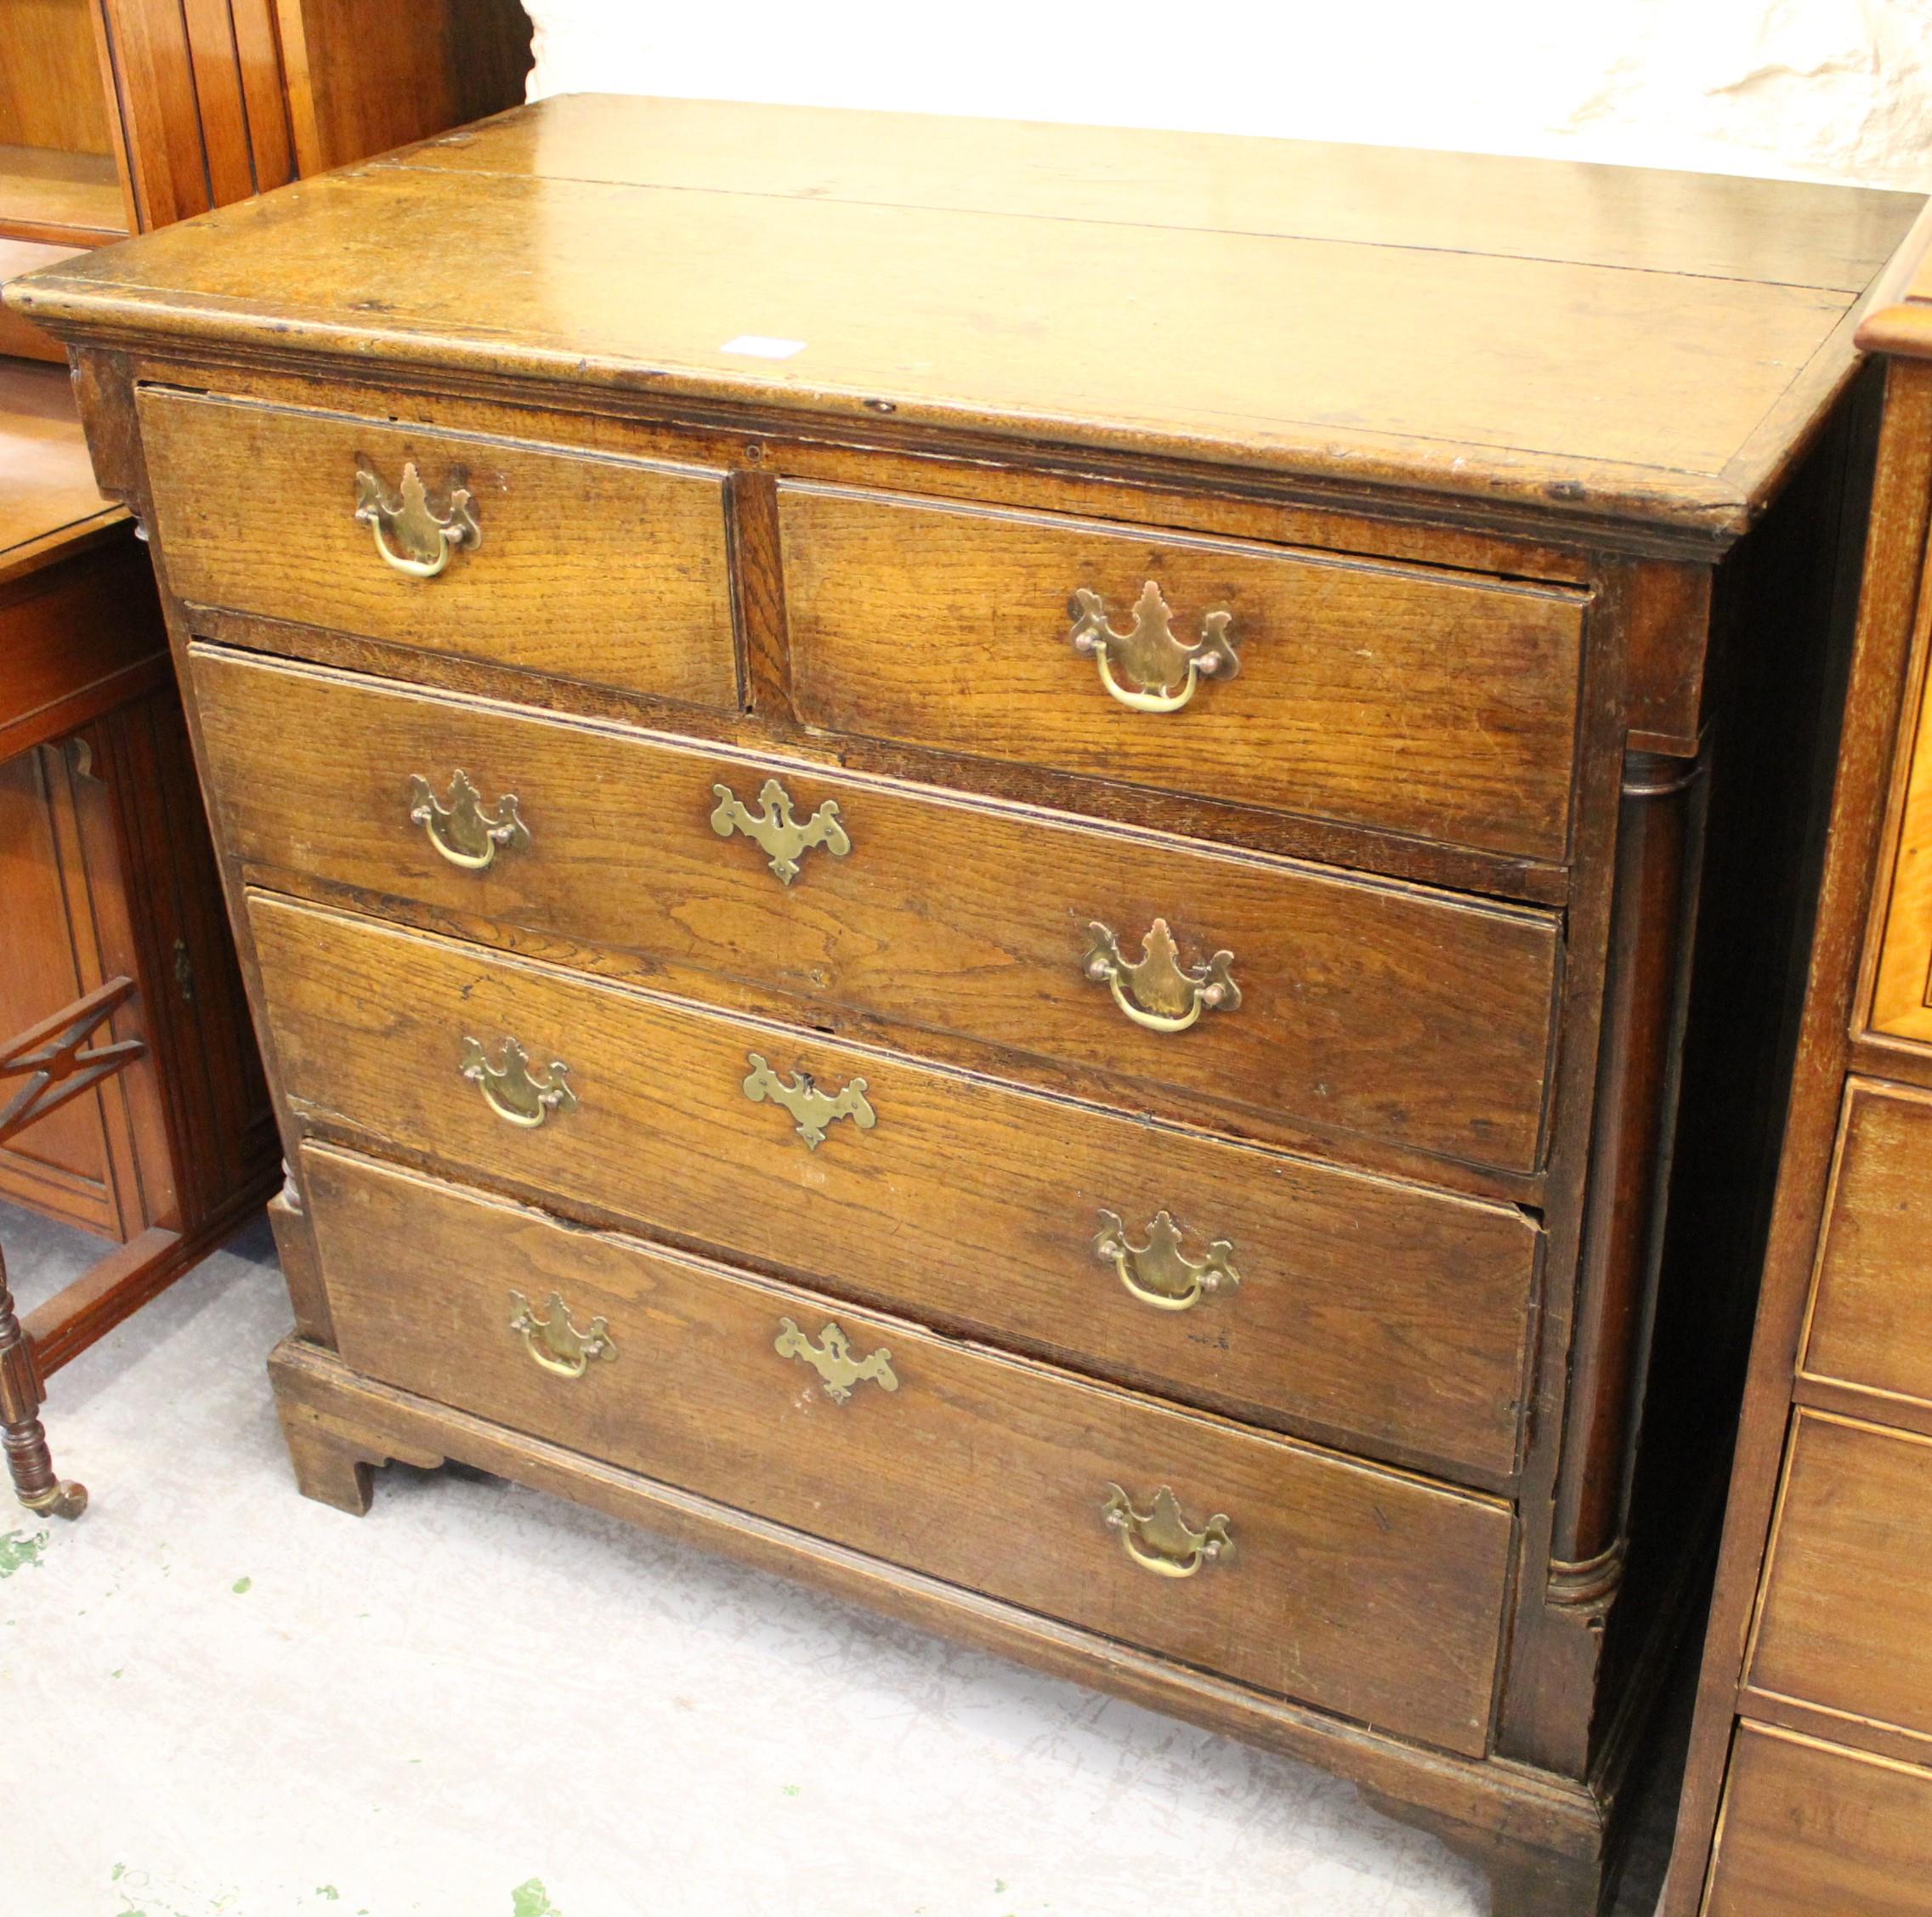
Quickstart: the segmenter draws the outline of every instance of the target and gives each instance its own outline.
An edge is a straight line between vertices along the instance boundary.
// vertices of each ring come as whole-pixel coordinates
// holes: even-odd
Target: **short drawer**
[[[1855,1079],[1849,1080],[1801,1368],[1810,1375],[1932,1403],[1932,1097],[1914,1091]]]
[[[1795,1416],[1747,1667],[1747,1682],[1758,1689],[1932,1737],[1932,1439],[1802,1409]]]
[[[249,905],[275,1054],[294,1110],[500,1183],[506,1181],[964,1332],[1238,1415],[1501,1474],[1516,1459],[1539,1233],[1517,1211],[1160,1127],[766,1024],[755,1024],[456,944],[257,895]],[[496,1082],[513,1041],[528,1057],[532,1086],[567,1067],[568,1106],[546,1110],[523,1096],[524,1125],[492,1108],[518,1096]],[[1164,1248],[1163,1213],[1180,1235]]]
[[[564,1228],[542,1215],[313,1147],[303,1157],[325,1283],[344,1360],[365,1375],[806,1532],[1232,1678],[1471,1755],[1485,1750],[1511,1533],[1507,1507],[938,1338],[905,1324],[610,1236]]]
[[[732,707],[738,697],[721,472],[147,388],[139,403],[161,560],[171,590],[188,603],[331,628],[422,649],[705,706]]]
[[[675,990],[717,997],[735,978],[921,1029],[990,1043],[1071,1073],[1115,1081],[1121,1100],[1159,1106],[1158,1086],[1174,1086],[1216,1112],[1266,1111],[1470,1162],[1526,1171],[1539,1163],[1561,947],[1555,916],[957,799],[933,791],[396,688],[196,649],[195,683],[224,844],[272,886],[277,871],[301,873],[539,935],[631,955]],[[1172,928],[1170,984],[1182,986],[1159,1029],[1160,992],[1124,975],[1152,960],[1157,925]],[[813,845],[766,831],[785,808],[837,837]],[[1113,982],[1091,975],[1102,927],[1123,968]],[[474,796],[469,838],[452,817],[465,784]]]
[[[1440,571],[1051,515],[983,510],[824,486],[784,485],[779,495],[796,703],[807,724],[1334,820],[1510,855],[1560,861],[1568,848],[1584,602],[1582,594]]]
[[[1932,1917],[1932,1770],[1880,1759],[1748,1721],[1739,1725],[1733,1747],[1703,1917]]]

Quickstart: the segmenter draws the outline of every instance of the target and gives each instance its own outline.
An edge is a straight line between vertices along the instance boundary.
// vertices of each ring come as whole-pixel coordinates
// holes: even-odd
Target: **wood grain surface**
[[[141,399],[144,445],[172,590],[189,601],[340,627],[418,646],[715,706],[737,704],[721,474],[639,462],[589,457],[515,442],[392,427],[373,421],[151,392]],[[452,485],[467,489],[482,534],[479,545],[459,548],[441,576],[422,581],[395,571],[376,550],[371,527],[355,520],[358,470],[366,466],[394,498],[406,462],[416,463],[434,511],[443,513]]]
[[[1745,1678],[1756,1689],[1802,1699],[1852,1717],[1896,1724],[1924,1736],[1932,1759],[1932,1439],[1835,1416],[1801,1410],[1796,1417],[1766,1560],[1764,1589]]]
[[[249,907],[281,1078],[297,1112],[500,1183],[508,1181],[822,1285],[1176,1394],[1498,1475],[1514,1460],[1538,1234],[1516,1211],[1212,1140],[767,1025],[756,1024],[257,894]],[[1125,1218],[1137,1241],[1161,1207],[1183,1222],[1193,1257],[1216,1237],[1235,1246],[1242,1285],[1185,1314],[1155,1312],[1131,1299],[1094,1246],[1105,1209]],[[576,1108],[525,1132],[504,1125],[456,1069],[470,1035],[495,1059],[514,1036],[540,1071],[553,1058],[567,1064]],[[808,1070],[830,1095],[862,1076],[878,1122],[870,1131],[840,1120],[810,1149],[785,1109],[745,1096],[753,1052],[782,1076]]]
[[[1849,1085],[1810,1313],[1799,1365],[1805,1374],[1932,1403],[1932,1096],[1921,1090],[1855,1079]]]
[[[796,192],[800,162],[789,156],[709,191],[652,182],[654,101],[627,101],[602,111],[643,154],[641,179],[530,176],[489,145],[462,171],[438,165],[440,148],[269,196],[32,281],[8,294],[51,325],[110,326],[370,362],[494,372],[861,417],[870,412],[1066,444],[1198,451],[1214,459],[1672,522],[1739,532],[1852,369],[1847,320],[1867,277],[1917,212],[1911,196],[1840,196],[1839,232],[1822,239],[1816,188],[1683,188],[1670,218],[1640,232],[1657,188],[1606,168],[1553,193],[1459,201],[1438,156],[1324,149],[1322,204],[1345,230],[1300,234],[1283,161],[1266,142],[1200,142],[1177,190],[1198,209],[1234,179],[1231,213],[1180,217],[1139,182],[1166,172],[1133,137],[1091,144],[1100,207],[1041,214],[1038,162],[1026,135],[983,124],[969,207]],[[892,161],[912,177],[957,173],[960,130],[908,119]],[[811,134],[745,143],[745,153],[841,146],[844,115],[823,113]],[[522,111],[530,139],[584,110],[547,102]],[[1540,251],[1592,185],[1606,210]],[[742,351],[747,335],[803,343],[784,360]],[[395,235],[422,227],[437,244],[398,247]],[[1753,233],[1780,231],[1769,257]]]
[[[1926,1917],[1932,1910],[1932,1771],[1870,1757],[1817,1741],[1746,1723],[1738,1731],[1704,1917]]]
[[[67,376],[63,367],[19,361],[0,363],[0,575],[6,571],[9,553],[35,545],[91,520],[124,518],[122,509],[103,496],[95,481]]]
[[[591,1233],[366,1162],[307,1147],[303,1155],[333,1319],[346,1360],[365,1374],[836,1541],[1257,1686],[1473,1755],[1485,1749],[1510,1523],[1504,1506],[1078,1381],[798,1292]],[[1130,1561],[1102,1511],[1115,1483],[1146,1507],[1165,1484],[1194,1525],[1225,1515],[1233,1549],[1184,1580],[1155,1575]],[[617,1354],[569,1380],[540,1369],[511,1327],[513,1290],[542,1309],[556,1290],[581,1328],[606,1318]],[[807,1363],[773,1349],[785,1319],[815,1341],[835,1323],[859,1357],[885,1352],[897,1388],[860,1380],[841,1404]]]
[[[1080,825],[1064,819],[972,804],[934,792],[547,719],[310,671],[277,668],[196,648],[194,669],[229,843],[263,875],[301,872],[528,928],[567,961],[572,942],[612,946],[677,972],[671,984],[730,1004],[730,980],[751,978],[813,1001],[855,1005],[909,1028],[952,1032],[1085,1068],[1116,1084],[1120,1101],[1159,1108],[1162,1085],[1474,1161],[1525,1171],[1537,1165],[1560,952],[1555,916]],[[1135,958],[1155,917],[1167,920],[1189,966],[1229,950],[1242,1002],[1175,1034],[1134,1025],[1083,967],[1091,922],[1108,925]],[[477,873],[450,865],[408,817],[412,773],[445,798],[459,768],[495,802],[513,792],[531,840]],[[853,849],[843,858],[812,848],[788,886],[750,837],[720,838],[711,825],[721,783],[756,811],[765,780],[781,774],[801,820],[833,803]]]
[[[1218,541],[1158,535],[1125,526],[784,483],[779,490],[793,697],[806,723],[1365,825],[1491,851],[1559,860],[1567,855],[1579,693],[1584,595]],[[1069,598],[1077,588],[1099,593],[1113,631],[1127,632],[1145,583],[1159,586],[1182,644],[1198,643],[1210,612],[1229,613],[1241,668],[1233,678],[1204,678],[1179,712],[1132,712],[1106,692],[1093,661],[1072,647]]]

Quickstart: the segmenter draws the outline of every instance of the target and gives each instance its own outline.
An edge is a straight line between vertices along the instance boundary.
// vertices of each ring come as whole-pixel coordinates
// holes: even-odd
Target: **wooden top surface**
[[[387,158],[203,216],[15,285],[8,298],[64,335],[201,339],[297,358],[428,366],[860,418],[881,415],[1051,443],[1126,449],[1737,530],[1855,364],[1850,318],[1920,209],[1918,196],[1542,162],[1207,136],[699,102],[578,95],[545,101]],[[745,350],[745,339],[804,343],[784,359]]]
[[[103,498],[95,483],[66,368],[56,365],[0,359],[0,581],[57,556],[73,541],[89,536],[104,521],[124,518],[122,509]]]
[[[1932,202],[1929,202],[1907,242],[1899,249],[1890,266],[1880,279],[1857,333],[1857,343],[1865,349],[1932,358]]]

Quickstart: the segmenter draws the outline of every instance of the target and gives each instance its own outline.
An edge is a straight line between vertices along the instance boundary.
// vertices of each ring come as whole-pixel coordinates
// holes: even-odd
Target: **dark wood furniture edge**
[[[1788,1400],[1837,1133],[1844,1075],[1852,1061],[1851,1029],[1861,952],[1890,792],[1905,668],[1917,621],[1932,482],[1932,366],[1897,360],[1889,369],[1870,549],[1890,554],[1890,564],[1867,572],[1833,807],[1830,849],[1819,901],[1818,929],[1785,1129],[1785,1159],[1775,1204],[1743,1413],[1674,1852],[1659,1917],[1693,1917],[1703,1897],[1757,1582],[1779,1475]]]
[[[280,1188],[280,1175],[278,1168],[258,1173],[188,1234],[155,1225],[106,1256],[87,1272],[26,1313],[22,1321],[43,1382],[218,1248]]]

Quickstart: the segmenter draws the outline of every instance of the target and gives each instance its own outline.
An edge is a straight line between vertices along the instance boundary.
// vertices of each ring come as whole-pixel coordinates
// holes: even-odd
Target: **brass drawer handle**
[[[1232,952],[1219,950],[1204,963],[1185,972],[1179,964],[1177,949],[1165,919],[1155,918],[1143,941],[1142,959],[1130,963],[1123,956],[1116,934],[1102,923],[1092,922],[1088,927],[1090,943],[1082,967],[1088,978],[1108,984],[1117,1006],[1133,1023],[1156,1032],[1177,1033],[1192,1028],[1204,1010],[1233,1011],[1241,1005],[1241,994],[1231,975]]]
[[[531,837],[518,813],[518,799],[513,794],[504,794],[493,811],[483,808],[480,793],[460,769],[454,773],[447,805],[437,799],[428,780],[420,774],[411,775],[410,821],[422,827],[434,849],[447,861],[464,870],[480,871],[489,869],[501,848],[528,849]]]
[[[836,1096],[819,1092],[810,1073],[796,1070],[790,1083],[778,1078],[762,1055],[752,1052],[746,1056],[753,1069],[742,1083],[745,1093],[752,1102],[773,1101],[789,1111],[808,1148],[815,1150],[826,1137],[826,1126],[841,1119],[851,1119],[859,1130],[870,1130],[877,1123],[876,1115],[866,1097],[867,1080],[856,1076]]]
[[[618,1349],[603,1316],[594,1317],[586,1329],[578,1330],[560,1293],[552,1290],[547,1305],[547,1315],[540,1318],[522,1293],[513,1290],[509,1293],[515,1309],[508,1328],[521,1335],[530,1358],[546,1370],[567,1378],[581,1378],[593,1360],[615,1361]]]
[[[371,526],[376,547],[384,562],[397,571],[416,580],[433,579],[445,570],[454,552],[460,547],[478,547],[483,537],[469,491],[459,485],[449,489],[447,510],[439,516],[432,508],[415,462],[405,462],[398,492],[392,496],[375,473],[359,461],[355,485],[355,520]]]
[[[1198,1531],[1187,1523],[1173,1491],[1164,1484],[1157,1491],[1150,1511],[1137,1511],[1128,1494],[1117,1483],[1111,1483],[1102,1509],[1106,1523],[1119,1532],[1125,1551],[1134,1563],[1155,1574],[1170,1578],[1190,1578],[1212,1560],[1229,1561],[1234,1552],[1230,1521],[1224,1514],[1215,1513]]]
[[[479,1041],[466,1035],[459,1069],[462,1076],[477,1085],[491,1109],[509,1124],[530,1130],[541,1126],[552,1113],[567,1113],[576,1109],[577,1098],[567,1081],[568,1067],[562,1061],[552,1061],[547,1079],[531,1073],[527,1054],[514,1038],[504,1041],[501,1065],[491,1066]]]
[[[1232,614],[1223,610],[1204,615],[1200,641],[1189,647],[1176,639],[1172,628],[1173,614],[1155,581],[1147,581],[1134,608],[1131,627],[1124,633],[1109,625],[1102,596],[1089,588],[1076,589],[1068,605],[1074,621],[1068,638],[1076,651],[1095,658],[1101,683],[1112,697],[1131,710],[1155,713],[1176,712],[1190,703],[1203,677],[1231,679],[1239,672],[1239,658],[1228,629]],[[1138,689],[1125,685],[1114,670],[1115,663]]]
[[[797,1358],[811,1365],[819,1374],[832,1402],[842,1405],[849,1400],[853,1385],[864,1381],[875,1381],[884,1392],[896,1392],[899,1383],[889,1363],[889,1351],[883,1347],[862,1359],[853,1358],[847,1336],[835,1322],[826,1323],[815,1346],[789,1317],[782,1319],[773,1348],[783,1357]]]
[[[796,820],[790,797],[779,780],[769,778],[758,792],[760,812],[754,814],[725,784],[715,784],[712,789],[718,803],[710,817],[712,829],[722,838],[739,831],[754,841],[768,856],[771,871],[788,887],[799,874],[799,859],[807,849],[822,846],[831,856],[842,858],[851,852],[851,842],[840,820],[840,808],[836,801],[824,801],[802,825]]]
[[[1240,1279],[1232,1262],[1233,1247],[1226,1239],[1211,1241],[1204,1259],[1189,1260],[1181,1250],[1181,1232],[1165,1210],[1156,1212],[1149,1225],[1146,1245],[1133,1246],[1120,1217],[1104,1209],[1099,1215],[1101,1228],[1095,1240],[1095,1251],[1102,1263],[1112,1265],[1128,1293],[1159,1311],[1181,1312],[1193,1308],[1204,1296],[1239,1286]]]

